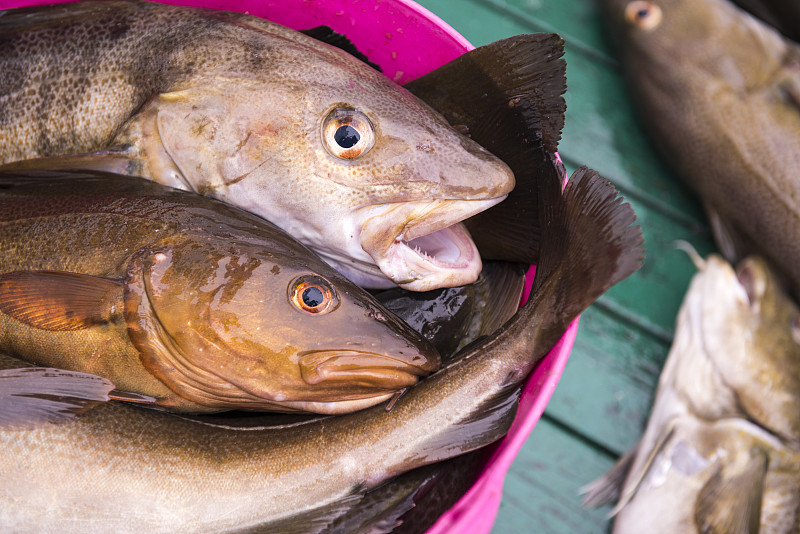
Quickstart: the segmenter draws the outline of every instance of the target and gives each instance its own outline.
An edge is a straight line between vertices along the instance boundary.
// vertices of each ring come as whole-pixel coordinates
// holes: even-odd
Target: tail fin
[[[553,175],[557,172],[557,163],[549,157],[550,161],[543,161],[543,178],[539,183],[539,206],[542,231],[540,258],[530,300],[536,309],[547,310],[547,319],[543,324],[547,341],[541,341],[549,346],[555,343],[571,321],[611,287],[636,271],[642,264],[644,256],[643,239],[639,226],[633,226],[637,218],[630,204],[624,203],[611,183],[596,172],[585,167],[579,168],[571,177],[562,193],[559,179]]]
[[[511,37],[475,49],[424,76],[406,84],[406,88],[444,115],[452,124],[465,127],[471,138],[509,165],[515,175],[516,186],[504,202],[469,219],[465,222],[483,258],[536,264],[539,250],[536,174],[530,158],[541,158],[545,151],[555,152],[564,126],[566,80],[563,39],[555,34],[538,33]]]

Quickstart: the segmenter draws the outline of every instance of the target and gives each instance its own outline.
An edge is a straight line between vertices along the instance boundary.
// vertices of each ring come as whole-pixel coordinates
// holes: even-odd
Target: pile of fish
[[[715,254],[705,260],[695,258],[699,271],[693,279],[678,316],[675,339],[661,375],[651,415],[644,435],[605,477],[588,486],[587,504],[597,505],[617,501],[614,533],[768,532],[791,533],[800,530],[800,335],[800,311],[785,292],[779,280],[760,257],[748,257],[735,268]]]
[[[798,330],[800,311],[790,295],[800,296],[800,86],[800,46],[797,42],[798,2],[762,0],[735,0],[763,21],[725,0],[603,0],[607,21],[641,117],[658,150],[677,173],[699,195],[707,211],[717,245],[731,265],[718,256],[694,260],[700,270],[692,282],[678,317],[675,338],[659,382],[650,419],[643,437],[604,478],[588,486],[588,504],[616,503],[614,532],[800,532],[800,336]]]
[[[0,12],[0,38],[9,52],[0,57],[0,237],[0,353],[0,526],[16,532],[198,532],[221,531],[326,532],[390,531],[411,508],[421,486],[474,468],[478,450],[505,435],[515,415],[520,385],[575,317],[610,287],[642,264],[642,239],[632,209],[600,175],[582,166],[564,186],[564,168],[554,155],[563,125],[563,40],[552,34],[518,36],[480,48],[401,88],[384,78],[341,38],[322,27],[303,34],[242,14],[135,2],[86,2]],[[518,312],[524,264],[538,262],[531,298]],[[233,409],[313,412],[318,415],[207,415]],[[362,288],[397,288],[373,296]]]

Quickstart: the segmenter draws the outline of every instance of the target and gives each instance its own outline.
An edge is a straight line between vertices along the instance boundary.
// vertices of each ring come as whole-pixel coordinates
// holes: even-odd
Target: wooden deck
[[[674,250],[674,240],[689,240],[703,255],[714,249],[707,223],[697,201],[658,158],[635,117],[612,50],[604,38],[602,22],[595,0],[417,0],[477,46],[520,33],[555,32],[565,37],[568,82],[566,126],[559,151],[570,172],[584,163],[611,180],[635,208],[646,239],[647,259],[638,273],[614,288],[583,315],[576,343],[564,374],[541,422],[537,425],[509,472],[494,533],[600,533],[609,530],[608,509],[582,510],[577,489],[604,473],[638,438],[645,425],[658,376],[671,344],[676,314],[694,268],[684,253]]]

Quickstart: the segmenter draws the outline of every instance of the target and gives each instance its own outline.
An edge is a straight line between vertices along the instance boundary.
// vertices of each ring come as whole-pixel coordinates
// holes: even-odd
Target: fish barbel
[[[0,11],[0,37],[4,52],[0,57],[0,163],[19,162],[15,168],[87,168],[142,176],[176,187],[216,197],[271,220],[362,286],[424,290],[474,282],[481,268],[480,255],[460,221],[502,201],[514,186],[513,174],[504,163],[454,128],[438,113],[371,67],[342,50],[285,27],[243,14],[146,2],[83,2]]]
[[[705,260],[695,259],[701,271],[694,276],[678,316],[675,338],[659,382],[650,419],[642,438],[605,477],[590,485],[587,502],[597,504],[618,500],[614,532],[757,532],[796,532],[800,526],[797,504],[800,494],[800,321],[800,311],[782,289],[780,281],[760,257],[748,257],[735,269],[720,257],[712,254]]]
[[[630,205],[619,202],[613,186],[585,167],[575,172],[563,194],[554,164],[551,179],[543,192],[542,257],[531,298],[524,307],[497,332],[466,348],[461,356],[407,392],[389,413],[382,407],[275,428],[234,429],[118,403],[107,403],[56,426],[50,423],[27,429],[5,425],[0,431],[0,479],[0,524],[13,530],[103,532],[216,531],[259,527],[272,532],[291,531],[318,532],[362,497],[363,492],[400,473],[482,447],[505,434],[515,413],[518,387],[538,360],[548,352],[575,316],[612,285],[637,269],[642,260],[641,235]],[[41,382],[29,385],[32,395],[16,398],[18,418],[26,419],[19,402],[50,399]],[[10,399],[0,395],[0,413],[7,412]]]
[[[342,413],[378,404],[440,366],[438,352],[406,324],[280,229],[253,214],[205,197],[138,178],[90,172],[20,172],[0,176],[0,349],[39,365],[92,373],[110,379],[120,391],[153,397],[147,404],[174,411],[206,412],[237,409]]]
[[[716,242],[727,259],[735,262],[754,252],[769,258],[791,280],[795,293],[800,292],[800,142],[800,46],[725,0],[655,0],[649,1],[603,0],[608,22],[608,33],[618,44],[617,50],[640,117],[662,156],[682,180],[700,196],[708,212]]]

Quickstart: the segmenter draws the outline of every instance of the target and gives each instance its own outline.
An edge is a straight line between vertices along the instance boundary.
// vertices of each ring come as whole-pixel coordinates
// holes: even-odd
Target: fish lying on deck
[[[496,333],[467,348],[458,358],[408,391],[388,413],[383,407],[276,428],[237,430],[117,403],[106,403],[60,425],[47,424],[32,428],[7,427],[0,430],[0,479],[0,523],[10,528],[90,532],[183,532],[259,528],[271,531],[318,532],[360,499],[364,492],[403,472],[482,447],[505,434],[515,414],[518,387],[537,362],[552,348],[574,317],[612,285],[632,273],[642,263],[641,236],[631,206],[619,202],[614,188],[594,172],[577,170],[563,194],[555,170],[542,198],[543,249],[532,296],[524,307]],[[41,394],[45,389],[41,381],[28,387]]]
[[[710,216],[716,242],[729,261],[737,261],[750,253],[759,253],[775,263],[791,281],[796,295],[800,293],[800,122],[800,46],[725,0],[655,0],[649,1],[603,0],[608,21],[608,34],[618,42],[617,50],[640,116],[665,161],[699,194]]]
[[[427,105],[352,55],[280,25],[242,14],[153,3],[152,2],[85,2],[4,11],[0,15],[0,37],[5,52],[0,56],[0,164],[25,160],[27,168],[88,168],[144,176],[162,183],[216,197],[267,218],[321,255],[327,261],[362,286],[423,290],[462,285],[474,281],[482,268],[479,255],[467,231],[458,222],[502,201],[514,186],[513,174],[503,162],[457,131]],[[95,155],[54,158],[62,155],[91,152]]]
[[[660,378],[653,409],[644,435],[605,477],[590,485],[587,503],[600,504],[618,500],[614,533],[728,532],[765,532],[788,533],[800,530],[800,388],[800,311],[782,289],[779,282],[759,257],[746,258],[736,269],[715,254],[704,260],[697,259],[700,271],[692,281],[678,315],[675,339]]]
[[[437,351],[423,338],[367,294],[277,227],[254,215],[218,201],[137,178],[88,172],[20,172],[0,175],[0,349],[40,365],[93,373],[110,379],[120,391],[153,397],[149,404],[173,411],[205,412],[236,409],[342,413],[378,404],[440,366]]]

